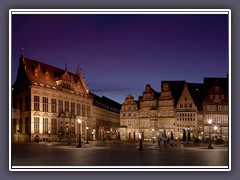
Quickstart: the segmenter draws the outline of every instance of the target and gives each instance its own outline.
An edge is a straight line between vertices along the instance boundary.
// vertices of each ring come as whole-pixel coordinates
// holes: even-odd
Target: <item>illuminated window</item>
[[[39,133],[39,117],[34,117],[34,133],[37,134]]]
[[[48,98],[47,97],[43,97],[43,110],[44,112],[48,112]]]
[[[54,113],[56,113],[57,102],[56,99],[51,99],[51,111]]]
[[[48,81],[49,79],[49,75],[48,70],[45,74],[45,77]]]
[[[65,101],[65,111],[69,111],[69,102],[67,101]]]
[[[48,134],[48,118],[43,118],[43,134]]]
[[[35,111],[39,111],[39,105],[40,103],[39,96],[34,96],[34,109]]]
[[[75,103],[71,102],[71,112],[74,116],[75,114]]]
[[[38,77],[39,71],[37,68],[34,70],[34,73],[35,77]]]
[[[81,114],[81,104],[78,103],[77,106],[77,115],[80,116]]]
[[[58,112],[61,113],[63,112],[63,100],[58,100]]]

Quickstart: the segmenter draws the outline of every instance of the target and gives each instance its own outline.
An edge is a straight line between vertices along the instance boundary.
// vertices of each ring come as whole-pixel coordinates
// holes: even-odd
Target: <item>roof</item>
[[[113,99],[109,99],[108,97],[103,96],[101,97],[91,92],[90,93],[93,97],[93,105],[95,105],[96,106],[110,111],[117,112],[119,113],[121,108],[121,104],[117,103],[118,102],[111,100]],[[115,109],[112,109],[113,107]],[[111,106],[112,108],[110,108]]]
[[[162,81],[161,84],[161,88],[162,88],[164,83],[168,83],[174,99],[174,106],[176,107],[177,104],[182,92],[184,88],[185,81],[184,80],[180,80],[178,81]]]
[[[204,98],[203,94],[204,90],[204,84],[200,83],[188,83],[188,89],[194,102],[198,109],[198,111],[202,111],[203,110],[202,107],[203,109],[202,105]]]
[[[210,77],[204,77],[204,98],[206,97],[208,93],[215,83],[219,83],[223,89],[226,94],[228,94],[228,77],[224,78],[213,77],[209,78]]]
[[[21,55],[19,62],[19,68],[18,73],[23,72],[24,71],[27,76],[28,80],[32,83],[37,83],[47,85],[53,87],[58,87],[58,81],[65,81],[70,83],[71,85],[72,90],[73,90],[80,93],[87,94],[88,94],[88,89],[82,76],[81,71],[79,67],[77,73],[75,74],[66,70],[68,69],[66,67],[65,70],[49,65],[39,61],[35,60],[22,56]],[[22,77],[18,74],[18,79]],[[46,74],[48,74],[48,79],[46,79]],[[36,71],[38,74],[38,76],[35,76]]]

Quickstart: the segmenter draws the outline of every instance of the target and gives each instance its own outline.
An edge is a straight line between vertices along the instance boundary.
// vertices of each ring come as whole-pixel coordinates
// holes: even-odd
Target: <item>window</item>
[[[221,99],[224,99],[224,95],[221,95]]]
[[[43,118],[43,134],[48,134],[48,118]]]
[[[131,113],[128,113],[128,117],[131,117]]]
[[[36,68],[34,71],[35,77],[38,77],[39,70]]]
[[[56,109],[57,103],[56,99],[51,99],[51,109],[52,113],[56,113]]]
[[[77,115],[80,116],[81,116],[81,104],[77,103]]]
[[[30,109],[30,100],[29,96],[26,96],[25,99],[25,111],[29,111]]]
[[[35,111],[39,111],[39,96],[34,96],[34,109]]]
[[[65,89],[66,89],[70,90],[71,88],[70,84],[66,83],[62,83],[62,87]]]
[[[67,101],[65,101],[65,111],[68,111],[69,113],[69,102]]]
[[[183,108],[183,104],[180,104],[180,108]]]
[[[75,114],[75,103],[71,102],[71,112],[74,116]]]
[[[82,116],[86,116],[86,111],[85,106],[86,105],[82,104]]]
[[[58,100],[58,112],[61,113],[63,112],[63,100]]]
[[[214,89],[216,90],[214,91],[219,91],[219,87],[216,86]]]
[[[222,105],[218,105],[218,111],[222,111]]]
[[[48,98],[47,97],[43,97],[43,110],[44,112],[48,112]]]
[[[188,106],[188,104],[184,104],[184,107],[187,108]]]
[[[189,107],[192,108],[192,103],[191,104],[190,102]]]
[[[87,117],[90,117],[90,107],[91,106],[87,105]]]
[[[216,105],[212,105],[212,111],[216,111]]]
[[[211,105],[210,105],[205,106],[207,107],[207,111],[211,111]]]
[[[57,119],[51,119],[51,124],[52,122],[51,127],[51,134],[56,134],[57,128]]]
[[[48,70],[45,74],[45,77],[48,81],[49,79],[49,74]]]
[[[34,133],[37,134],[39,133],[39,117],[34,117]]]

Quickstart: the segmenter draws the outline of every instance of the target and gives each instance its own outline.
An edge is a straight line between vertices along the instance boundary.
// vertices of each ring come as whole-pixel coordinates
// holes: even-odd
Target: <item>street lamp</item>
[[[142,141],[143,133],[142,131],[142,135],[139,131],[139,149],[137,150],[143,150],[142,145]]]
[[[50,129],[49,132],[48,130],[49,138],[48,142],[50,143],[51,142],[50,139]]]
[[[152,136],[153,142],[154,144],[154,129],[152,129],[153,137]]]
[[[213,149],[213,147],[211,145],[211,137],[210,130],[210,126],[212,123],[212,119],[210,119],[208,120],[209,128],[209,144],[208,149]]]
[[[215,139],[216,140],[217,140],[216,131],[218,127],[215,125],[214,127]]]
[[[90,143],[88,141],[88,131],[89,127],[86,127],[87,133],[87,140],[86,144]]]
[[[66,124],[67,126],[66,131],[67,129],[68,139],[67,137],[68,141],[67,145],[70,145],[70,130],[68,122]],[[71,128],[71,125],[70,126]]]
[[[80,148],[82,147],[81,144],[81,130],[80,126],[82,121],[78,118],[77,122],[78,121],[79,136],[78,141],[78,146],[76,147]]]
[[[20,135],[20,130],[17,130],[18,138],[18,144],[20,140],[20,136],[19,133]]]

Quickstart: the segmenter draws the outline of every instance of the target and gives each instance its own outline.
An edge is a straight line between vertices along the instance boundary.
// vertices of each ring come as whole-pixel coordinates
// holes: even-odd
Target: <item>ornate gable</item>
[[[188,85],[186,84],[185,83],[184,88],[178,102],[177,107],[177,108],[181,108],[188,109],[196,108],[195,104],[188,88]]]

